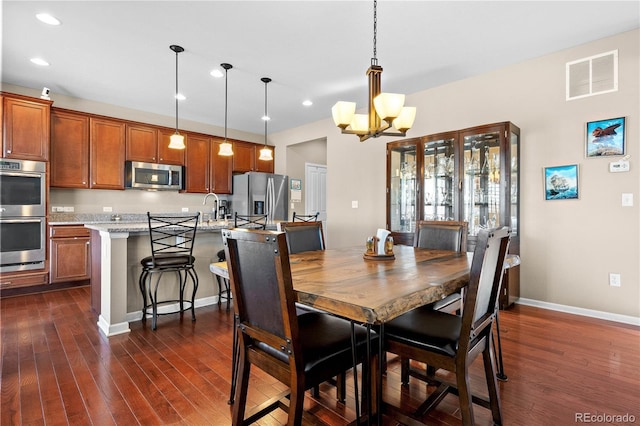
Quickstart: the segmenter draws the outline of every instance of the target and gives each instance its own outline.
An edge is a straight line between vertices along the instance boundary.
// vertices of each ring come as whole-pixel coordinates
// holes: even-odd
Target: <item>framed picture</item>
[[[586,157],[621,156],[625,154],[625,117],[589,122],[587,123],[586,132]]]
[[[302,179],[290,179],[290,189],[293,190],[300,190],[302,189],[301,180]]]
[[[569,165],[549,167],[544,167],[544,186],[545,200],[554,200],[579,199],[578,172],[578,164],[573,165]]]

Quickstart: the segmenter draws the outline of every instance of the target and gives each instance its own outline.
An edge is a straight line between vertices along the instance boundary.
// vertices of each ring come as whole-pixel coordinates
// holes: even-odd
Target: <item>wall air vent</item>
[[[572,100],[605,93],[613,92],[618,90],[618,50],[612,51],[566,63],[566,100]]]

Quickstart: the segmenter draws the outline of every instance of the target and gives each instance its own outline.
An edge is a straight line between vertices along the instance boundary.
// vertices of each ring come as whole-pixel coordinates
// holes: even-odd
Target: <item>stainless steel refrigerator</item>
[[[231,210],[241,215],[267,214],[268,223],[271,223],[288,220],[288,176],[275,174],[256,172],[248,172],[243,175],[233,175],[233,193],[229,198],[231,202]]]

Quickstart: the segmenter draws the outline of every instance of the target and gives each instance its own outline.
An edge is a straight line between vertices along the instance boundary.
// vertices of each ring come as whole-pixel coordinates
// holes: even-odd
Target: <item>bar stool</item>
[[[195,297],[198,287],[198,277],[194,267],[195,258],[192,254],[199,214],[182,216],[159,215],[153,215],[147,212],[151,250],[151,255],[141,259],[142,272],[139,278],[139,285],[143,298],[142,320],[146,320],[148,314],[152,314],[152,329],[157,330],[157,315],[181,313],[190,309],[192,313],[192,321],[195,321]],[[179,286],[179,299],[158,301],[158,291],[162,276],[166,272],[175,272],[178,278]],[[179,309],[174,311],[158,313],[158,305],[174,304],[179,303]],[[185,300],[184,293],[190,277],[193,288],[190,300]],[[184,302],[188,302],[189,306],[185,308]],[[169,282],[163,282],[165,287]],[[155,285],[153,278],[156,274]]]

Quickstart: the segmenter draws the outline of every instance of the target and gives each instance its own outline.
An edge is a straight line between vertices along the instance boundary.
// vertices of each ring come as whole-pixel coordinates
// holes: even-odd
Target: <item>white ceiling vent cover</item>
[[[613,92],[618,90],[618,50],[612,51],[566,63],[566,100],[572,100],[605,93]]]

